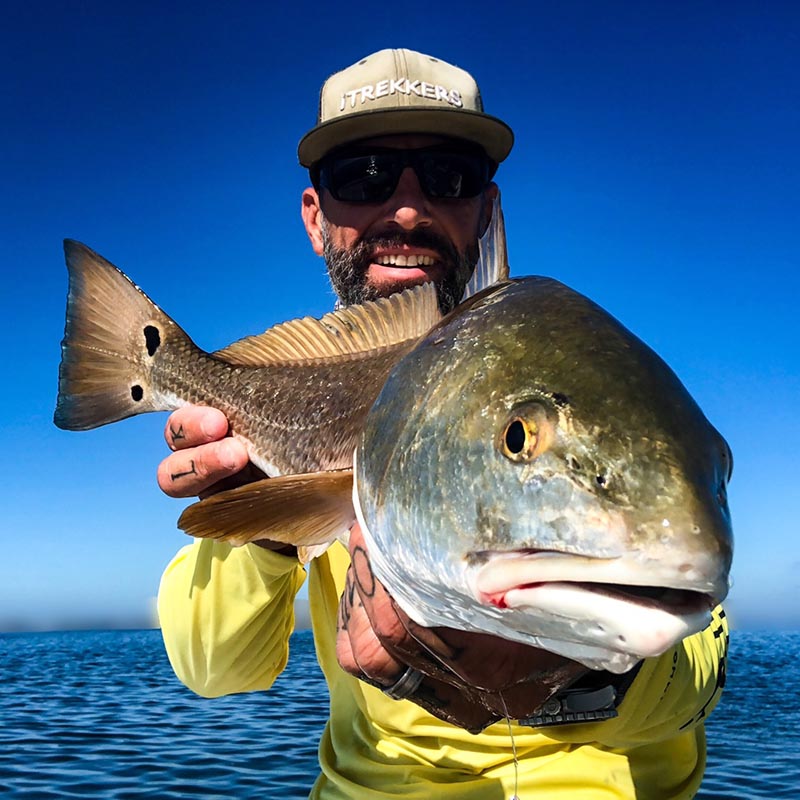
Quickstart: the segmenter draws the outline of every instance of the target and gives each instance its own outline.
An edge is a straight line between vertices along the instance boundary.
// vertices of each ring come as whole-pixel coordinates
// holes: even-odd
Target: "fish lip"
[[[567,587],[571,590],[609,598],[615,601],[665,612],[678,617],[685,617],[710,611],[717,602],[708,594],[703,592],[660,586],[628,585],[591,582],[565,582],[552,581],[545,583],[533,583],[514,587],[504,594],[505,599],[514,592],[529,592],[539,587]]]
[[[569,586],[573,591],[611,598],[626,605],[655,609],[681,617],[691,616],[709,610],[727,596],[728,584],[720,577],[710,578],[702,573],[665,568],[660,563],[650,564],[622,556],[606,558],[582,556],[549,551],[526,550],[517,552],[483,554],[484,563],[474,570],[471,581],[474,594],[479,601],[500,607],[513,607],[514,592],[531,591],[539,587]]]
[[[707,596],[698,594],[689,601],[689,592],[677,592],[684,598],[680,604],[661,606],[658,602],[631,602],[630,597],[609,591],[588,590],[578,584],[553,583],[530,587],[520,587],[507,593],[503,599],[511,613],[549,617],[557,619],[562,627],[563,641],[605,649],[608,654],[621,654],[631,658],[647,658],[659,656],[681,640],[706,628],[711,621],[713,604]],[[613,664],[617,659],[606,656],[605,664]],[[603,667],[615,671],[610,665]]]
[[[614,558],[593,558],[560,553],[527,551],[522,553],[504,553],[490,558],[470,575],[471,590],[479,603],[494,607],[510,629],[525,624],[550,638],[549,649],[569,655],[577,648],[591,648],[601,654],[593,656],[594,667],[617,671],[630,668],[634,660],[658,656],[684,638],[703,630],[711,622],[711,610],[725,594],[707,580],[694,583],[679,569],[660,568],[657,562],[637,561],[628,554]]]

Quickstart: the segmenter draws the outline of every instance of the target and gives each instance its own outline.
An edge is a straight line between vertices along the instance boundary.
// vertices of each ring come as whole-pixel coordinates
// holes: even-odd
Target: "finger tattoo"
[[[169,476],[173,482],[181,478],[191,475],[197,475],[194,459],[190,460],[190,469],[182,472],[173,473]]]
[[[170,423],[169,429],[172,445],[179,441],[187,439],[186,437],[182,423],[177,430]]]

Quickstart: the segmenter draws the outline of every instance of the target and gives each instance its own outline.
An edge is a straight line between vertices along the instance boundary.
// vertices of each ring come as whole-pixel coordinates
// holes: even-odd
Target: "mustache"
[[[347,248],[339,248],[332,242],[327,222],[323,216],[322,224],[323,252],[332,286],[338,298],[338,304],[346,306],[376,299],[382,294],[367,283],[365,278],[375,250],[406,247],[425,249],[435,252],[444,268],[444,276],[435,283],[440,306],[444,313],[453,309],[460,300],[478,258],[478,245],[467,248],[464,253],[460,253],[454,243],[443,235],[426,229],[375,231],[362,235]]]
[[[453,264],[457,262],[459,255],[454,245],[445,237],[434,232],[423,229],[416,229],[411,231],[395,231],[384,233],[374,233],[360,237],[353,246],[361,253],[371,255],[373,250],[378,249],[400,248],[404,246],[437,251],[443,261]]]

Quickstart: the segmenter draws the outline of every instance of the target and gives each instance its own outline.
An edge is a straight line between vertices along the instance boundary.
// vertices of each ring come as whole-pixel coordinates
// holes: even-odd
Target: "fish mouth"
[[[532,583],[513,587],[504,592],[483,596],[483,601],[500,608],[513,607],[509,602],[509,593],[512,602],[522,597],[530,596],[530,593],[541,587],[561,587],[603,596],[617,602],[636,605],[677,615],[689,615],[711,610],[715,604],[713,598],[705,593],[660,586],[639,586],[590,582],[549,582],[545,583]],[[526,593],[517,595],[512,593]]]
[[[683,638],[701,630],[710,622],[712,608],[726,595],[727,586],[722,578],[710,578],[711,570],[686,564],[669,567],[660,562],[647,562],[629,557],[602,559],[547,552],[480,554],[483,563],[472,576],[472,589],[479,603],[498,609],[500,614],[509,614],[508,626],[526,625],[549,638],[643,658],[660,655]]]

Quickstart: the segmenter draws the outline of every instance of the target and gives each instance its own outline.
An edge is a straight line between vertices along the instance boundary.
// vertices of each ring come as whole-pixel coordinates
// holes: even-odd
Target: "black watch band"
[[[644,662],[640,661],[630,670],[622,675],[618,675],[605,671],[589,673],[567,688],[561,690],[547,700],[536,714],[518,720],[519,724],[536,728],[558,725],[590,722],[614,718],[618,716],[618,707]]]

